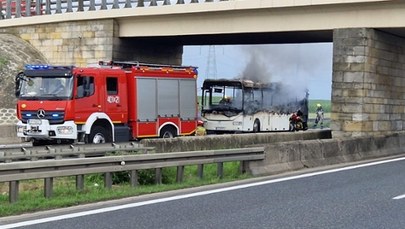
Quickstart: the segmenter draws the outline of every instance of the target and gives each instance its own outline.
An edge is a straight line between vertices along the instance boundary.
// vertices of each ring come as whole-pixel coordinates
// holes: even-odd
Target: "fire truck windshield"
[[[28,76],[24,76],[22,79],[20,93],[19,97],[22,99],[31,100],[39,100],[37,99],[46,100],[63,100],[68,99],[72,97],[73,81],[73,77],[50,77],[48,76],[44,77],[38,76],[32,77]]]

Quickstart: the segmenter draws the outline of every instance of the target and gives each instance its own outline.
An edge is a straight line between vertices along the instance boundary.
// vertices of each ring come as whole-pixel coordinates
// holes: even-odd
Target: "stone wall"
[[[56,65],[65,65],[86,66],[90,64],[94,64],[101,60],[107,61],[111,60],[132,61],[137,61],[149,63],[169,64],[173,64],[177,65],[181,64],[183,51],[182,46],[175,41],[170,41],[158,38],[153,39],[137,38],[119,38],[119,24],[113,19],[70,22],[65,22],[15,27],[0,29],[0,34],[11,34],[24,40],[29,43],[39,51],[48,61],[48,63]]]
[[[334,31],[332,94],[332,111],[331,118],[332,122],[331,127],[334,137],[347,136],[360,136],[382,134],[387,134],[392,132],[404,130],[405,110],[405,39],[388,34],[377,30],[361,28],[362,29],[338,29]]]
[[[15,110],[16,103],[16,99],[14,95],[15,87],[15,77],[19,71],[21,72],[25,64],[30,63],[47,62],[46,58],[36,49],[29,43],[16,36],[9,34],[4,34],[0,33],[0,97],[0,114],[3,115],[1,111],[6,111],[10,108]],[[7,116],[10,112],[3,114]],[[6,116],[2,116],[3,119]],[[5,110],[3,108],[8,108]]]
[[[27,26],[15,27],[1,30],[1,32],[13,34],[28,42],[43,54],[50,64],[59,65],[69,65],[84,66],[92,63],[96,63],[100,60],[112,60],[114,29],[114,20],[98,20],[96,21],[65,22],[50,24],[43,24]]]

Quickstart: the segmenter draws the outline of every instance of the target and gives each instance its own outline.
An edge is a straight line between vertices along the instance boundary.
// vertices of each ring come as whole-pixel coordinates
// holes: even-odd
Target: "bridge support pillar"
[[[334,30],[333,39],[333,66],[332,89],[332,104],[331,127],[333,137],[366,136],[370,135],[385,134],[392,132],[404,130],[405,110],[405,39],[373,29],[359,28],[357,29],[338,29]]]

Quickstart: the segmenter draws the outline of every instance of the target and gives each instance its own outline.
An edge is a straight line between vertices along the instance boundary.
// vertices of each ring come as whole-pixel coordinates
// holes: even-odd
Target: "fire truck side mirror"
[[[21,85],[22,81],[24,78],[24,74],[25,73],[21,72],[17,74],[15,78],[15,96],[18,97],[19,97],[21,89]]]

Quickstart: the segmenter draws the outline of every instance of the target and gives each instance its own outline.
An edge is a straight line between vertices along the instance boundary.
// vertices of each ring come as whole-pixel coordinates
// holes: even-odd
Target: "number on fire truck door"
[[[112,121],[116,123],[120,123],[124,122],[127,117],[127,105],[126,95],[127,91],[125,81],[125,75],[114,77],[110,76],[106,77],[106,91],[105,104],[106,110]]]

